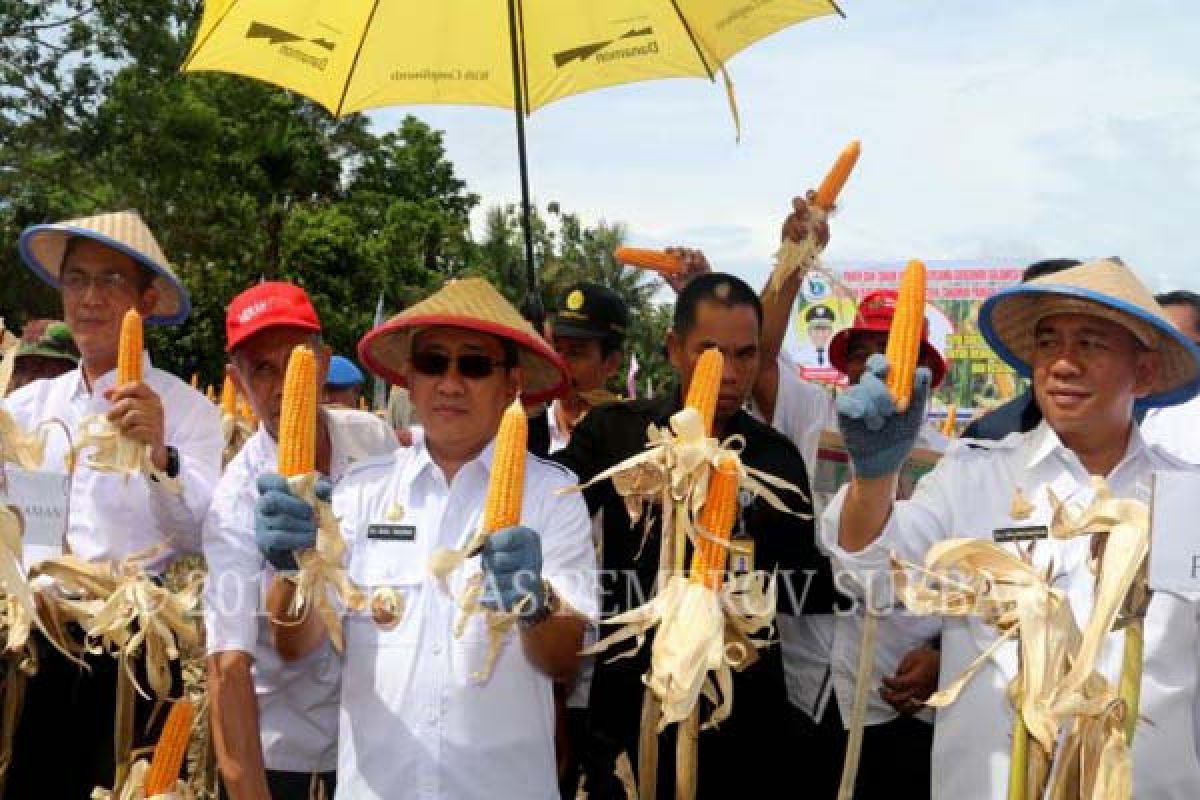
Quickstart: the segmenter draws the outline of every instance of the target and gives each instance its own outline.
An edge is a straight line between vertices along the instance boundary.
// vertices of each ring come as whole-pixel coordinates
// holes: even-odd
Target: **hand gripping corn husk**
[[[0,467],[8,463],[14,464],[24,469],[33,470],[40,468],[45,453],[46,435],[44,427],[33,433],[24,432],[7,411],[0,409]],[[0,319],[0,341],[5,342],[0,351],[0,399],[6,396],[14,369],[16,356],[19,344],[16,339],[8,335]]]
[[[903,413],[909,406],[919,357],[924,321],[925,291],[925,264],[914,260],[909,262],[902,277],[893,320],[886,344],[886,355],[889,367],[886,378],[887,386],[899,412]],[[839,800],[849,800],[853,796],[864,734],[867,700],[874,661],[878,626],[878,612],[869,606],[865,611],[859,647],[854,699],[851,711],[848,740],[838,795]],[[953,423],[952,409],[948,417],[951,427]]]
[[[797,271],[803,274],[815,269],[824,271],[818,261],[825,244],[816,234],[817,227],[826,220],[835,208],[837,196],[842,190],[860,155],[861,147],[858,140],[853,140],[843,150],[809,203],[809,223],[807,233],[799,242],[785,236],[775,256],[776,262],[764,293],[778,291]],[[836,276],[827,273],[827,277],[838,283]]]
[[[237,454],[246,441],[253,435],[254,430],[249,424],[238,412],[238,394],[236,386],[232,378],[227,375],[222,386],[221,401],[221,422],[224,447],[223,452],[223,464],[228,464]]]
[[[122,474],[128,477],[138,474],[144,474],[154,478],[170,492],[181,493],[181,483],[154,466],[151,456],[152,446],[128,438],[114,428],[104,415],[92,415],[82,420],[68,462],[68,471],[73,471],[80,452],[92,448],[87,465],[94,470]],[[122,320],[119,344],[116,381],[117,388],[143,380],[143,326],[141,317],[135,309],[129,309]]]
[[[279,431],[278,467],[280,474],[287,479],[291,492],[311,505],[317,517],[318,529],[315,547],[297,553],[298,574],[292,579],[296,585],[288,614],[298,620],[311,609],[316,611],[329,633],[332,644],[339,653],[344,649],[341,619],[342,610],[334,602],[335,597],[346,610],[361,610],[366,607],[365,595],[351,581],[345,569],[345,544],[330,505],[315,496],[316,473],[317,397],[318,391],[315,353],[307,347],[297,346],[291,353],[286,370]]]
[[[479,526],[461,549],[440,548],[432,554],[429,566],[431,573],[446,585],[446,578],[466,560],[478,554],[491,534],[520,524],[524,489],[528,426],[526,414],[519,397],[514,399],[503,415],[496,435],[485,505]],[[486,587],[483,573],[479,572],[470,577],[458,600],[460,614],[455,625],[454,636],[461,637],[472,614],[483,614],[488,635],[489,647],[485,662],[472,676],[483,683],[490,677],[505,638],[515,626],[522,608],[515,608],[509,611],[489,608],[482,603]]]
[[[1122,708],[1114,687],[1095,670],[1095,652],[1089,656],[1086,641],[1089,634],[1080,632],[1064,592],[1049,586],[1046,578],[1028,562],[992,542],[972,539],[943,540],[929,549],[924,567],[896,560],[895,569],[915,572],[916,578],[897,572],[896,595],[912,612],[950,616],[977,616],[1002,634],[959,678],[930,697],[926,704],[939,708],[954,702],[971,677],[1009,640],[1017,639],[1019,670],[1008,691],[1015,713],[1009,798],[1040,798],[1044,794],[1065,800],[1128,800],[1132,790],[1132,759],[1120,728]],[[1055,747],[1063,726],[1069,726],[1064,746]],[[1087,628],[1104,624],[1094,614]]]

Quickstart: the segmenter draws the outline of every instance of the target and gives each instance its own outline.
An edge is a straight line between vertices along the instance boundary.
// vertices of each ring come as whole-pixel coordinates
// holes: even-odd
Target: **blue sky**
[[[644,83],[567,98],[536,113],[528,123],[532,186],[539,206],[552,200],[590,220],[622,221],[630,228],[630,244],[701,246],[716,266],[762,285],[790,197],[815,184],[847,140],[861,138],[864,152],[835,221],[826,260],[992,259],[1024,262],[1044,257],[1122,255],[1154,290],[1200,287],[1196,199],[1200,194],[1200,5],[1193,0],[842,0],[848,19],[825,18],[791,28],[745,51],[730,63],[742,117],[742,142],[737,144],[722,87],[694,79]],[[445,132],[449,155],[485,207],[518,199],[512,114],[488,108],[424,108],[374,112],[378,127],[387,127],[408,110]]]

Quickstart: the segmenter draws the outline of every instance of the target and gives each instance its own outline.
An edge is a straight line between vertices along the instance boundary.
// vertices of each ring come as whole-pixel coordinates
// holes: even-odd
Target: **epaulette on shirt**
[[[379,469],[389,469],[394,462],[398,451],[383,454],[360,460],[352,463],[343,475],[343,480],[355,478]]]
[[[542,457],[530,452],[528,454],[529,458],[551,469],[565,478],[573,485],[579,482],[577,476],[570,470],[564,466],[554,461]]]

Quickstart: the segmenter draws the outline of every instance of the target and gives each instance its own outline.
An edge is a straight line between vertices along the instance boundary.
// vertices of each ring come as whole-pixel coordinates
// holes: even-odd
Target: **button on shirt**
[[[863,617],[844,608],[844,613],[782,614],[777,617],[789,701],[815,721],[823,719],[830,699],[835,693],[843,724],[848,726],[854,696]],[[823,430],[837,430],[835,396],[826,388],[800,378],[795,366],[783,353],[778,360],[779,378],[772,426],[790,438],[803,455],[811,475],[816,475],[819,440]],[[936,619],[897,612],[880,618],[865,719],[867,725],[881,724],[896,718],[899,713],[876,692],[884,677],[893,676],[902,658],[911,650],[925,645],[937,634],[940,626]],[[926,425],[921,432],[919,446],[940,452],[945,449],[946,439]],[[813,497],[817,515],[821,514],[820,497]],[[923,718],[931,719],[932,715],[924,711]]]
[[[554,705],[551,679],[527,660],[516,630],[507,633],[490,677],[481,684],[473,675],[484,667],[489,640],[482,616],[472,616],[459,637],[454,635],[458,598],[467,579],[480,570],[478,557],[467,560],[443,585],[429,575],[428,562],[436,547],[460,547],[479,525],[492,464],[493,444],[460,468],[449,484],[422,440],[412,447],[354,468],[334,491],[334,508],[350,546],[350,577],[363,587],[392,587],[403,600],[403,616],[391,631],[378,627],[368,614],[347,615],[340,721],[337,797],[346,800],[441,798],[448,800],[550,800],[558,797],[554,747]],[[586,505],[578,493],[559,495],[556,491],[576,484],[573,473],[527,454],[521,523],[541,534],[543,573],[565,604],[592,621],[598,613],[596,563]],[[371,535],[369,525],[391,524],[388,535]]]
[[[271,567],[262,557],[254,541],[254,513],[259,475],[276,469],[278,450],[276,442],[261,425],[229,464],[215,492],[204,530],[204,553],[210,570],[204,593],[208,652],[240,651],[252,654],[264,763],[267,769],[294,772],[330,771],[336,768],[337,717],[341,663],[329,642],[299,662],[284,663],[274,647],[262,599],[274,576]],[[331,438],[331,479],[336,483],[355,462],[391,453],[398,445],[390,427],[372,413],[326,408],[323,412]]]
[[[174,494],[148,476],[127,476],[98,471],[88,467],[90,449],[80,459],[72,482],[67,543],[72,553],[89,561],[118,561],[166,544],[166,550],[147,565],[148,571],[159,572],[178,554],[199,551],[202,523],[219,476],[223,443],[217,407],[177,377],[151,366],[147,355],[144,382],[159,395],[165,413],[165,444],[175,447],[179,454],[181,494]],[[53,379],[36,381],[21,388],[0,402],[22,428],[31,432],[40,422],[60,419],[75,437],[84,418],[107,413],[112,406],[103,394],[115,385],[115,369],[102,376],[89,388],[80,368]],[[42,466],[46,471],[63,471],[70,446],[61,429],[56,425],[48,426],[49,436]]]
[[[934,542],[957,537],[992,539],[994,530],[1017,525],[1047,525],[1052,515],[1047,492],[1086,505],[1093,495],[1087,470],[1045,422],[1028,434],[1013,434],[998,442],[955,442],[935,469],[920,482],[911,500],[897,502],[878,540],[853,555],[837,546],[837,533],[845,489],[838,494],[822,520],[821,537],[842,567],[866,579],[886,572],[889,552],[919,563]],[[1162,592],[1154,594],[1145,623],[1145,670],[1142,683],[1141,714],[1151,722],[1139,725],[1134,744],[1135,796],[1168,800],[1200,797],[1200,770],[1194,745],[1193,725],[1197,715],[1198,607]],[[933,754],[933,797],[937,800],[1006,797],[1012,711],[1005,692],[1017,669],[1016,643],[1008,641],[976,674],[955,703],[938,711]],[[1094,579],[1087,568],[1088,540],[1082,537],[1066,541],[1040,540],[1033,551],[1034,566],[1050,572],[1052,584],[1067,591],[1077,618],[1085,621],[1090,613]],[[1115,496],[1149,500],[1152,472],[1192,469],[1154,446],[1147,446],[1135,426],[1124,458],[1106,479]],[[947,686],[998,637],[996,631],[975,618],[943,618],[940,686]],[[1097,668],[1115,685],[1119,675],[1124,633],[1108,635]],[[1029,518],[1016,522],[1010,515],[1012,499],[1018,487],[1036,509]]]

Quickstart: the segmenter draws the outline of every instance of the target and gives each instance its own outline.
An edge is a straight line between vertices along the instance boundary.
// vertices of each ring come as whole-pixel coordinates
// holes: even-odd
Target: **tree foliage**
[[[198,371],[204,383],[216,383],[222,371],[225,306],[233,295],[261,279],[291,279],[310,290],[334,350],[349,354],[372,320],[380,291],[390,313],[412,303],[452,276],[483,273],[519,304],[527,285],[518,219],[512,207],[488,210],[480,240],[471,238],[470,215],[480,201],[456,174],[439,133],[410,115],[394,130],[377,134],[360,114],[337,120],[299,95],[231,74],[180,74],[200,13],[199,0],[0,0],[0,276],[0,315],[15,323],[60,313],[57,295],[21,266],[16,245],[19,232],[29,225],[127,208],[140,210],[191,293],[195,311],[184,326],[151,334],[157,364],[186,376]],[[667,372],[659,352],[668,317],[652,302],[658,283],[614,263],[610,254],[626,235],[621,225],[584,225],[575,214],[558,214],[550,222],[534,219],[544,305],[553,310],[568,282],[590,279],[616,289],[635,310],[630,341],[646,375],[662,387]]]

